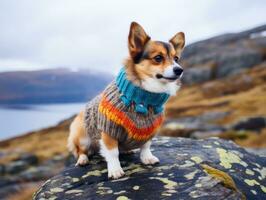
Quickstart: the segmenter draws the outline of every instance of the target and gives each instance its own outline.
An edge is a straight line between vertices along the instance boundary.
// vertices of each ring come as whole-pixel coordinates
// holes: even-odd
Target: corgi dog
[[[185,42],[185,36],[183,32],[179,32],[175,35],[167,42],[156,41],[152,40],[138,23],[132,22],[130,28],[128,40],[129,57],[125,60],[124,65],[115,80],[109,84],[103,92],[88,103],[83,111],[78,114],[70,125],[70,133],[68,139],[68,148],[74,155],[77,159],[76,165],[82,166],[89,163],[88,156],[98,151],[103,156],[107,163],[108,175],[109,178],[117,179],[123,176],[124,172],[120,164],[119,157],[119,153],[126,152],[136,149],[140,149],[140,159],[143,164],[154,164],[159,162],[159,159],[153,155],[150,149],[151,143],[151,139],[155,136],[156,132],[163,122],[164,110],[164,105],[170,96],[176,94],[180,87],[183,70],[179,63],[179,59],[184,48]]]

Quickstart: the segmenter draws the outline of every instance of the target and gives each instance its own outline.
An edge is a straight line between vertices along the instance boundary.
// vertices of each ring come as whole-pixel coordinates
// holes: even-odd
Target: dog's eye
[[[163,56],[159,55],[158,55],[153,58],[157,63],[159,63],[163,61]]]
[[[175,62],[178,62],[179,61],[179,57],[175,56],[174,59]]]

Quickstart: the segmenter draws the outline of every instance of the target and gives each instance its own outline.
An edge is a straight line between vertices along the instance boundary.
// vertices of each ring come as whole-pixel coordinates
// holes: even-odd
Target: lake
[[[50,126],[55,125],[62,120],[70,117],[79,112],[85,105],[85,103],[68,103],[66,104],[53,104],[31,105],[21,105],[0,107],[0,140],[6,139],[12,137],[31,131],[38,130]]]

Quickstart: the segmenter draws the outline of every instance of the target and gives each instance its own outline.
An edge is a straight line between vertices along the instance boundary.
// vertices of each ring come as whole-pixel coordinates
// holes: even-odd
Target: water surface
[[[27,106],[29,105],[1,106],[0,109],[0,140],[5,139],[19,135],[30,131],[39,130],[39,129],[54,125],[63,120],[79,112],[85,105],[85,103],[69,103],[65,104],[51,104],[33,105]]]

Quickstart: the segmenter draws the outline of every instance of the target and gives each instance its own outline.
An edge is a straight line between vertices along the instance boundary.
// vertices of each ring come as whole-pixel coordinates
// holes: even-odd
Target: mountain
[[[182,55],[182,64],[186,67],[184,80],[186,84],[200,83],[233,75],[238,74],[243,71],[251,68],[264,62],[266,58],[266,25],[265,25],[248,30],[238,33],[234,33],[226,34],[218,36],[205,40],[197,42],[187,46],[186,47]]]
[[[86,101],[90,99],[99,93],[110,81],[113,77],[111,75],[103,73],[93,73],[87,70],[73,71],[66,69],[58,69],[45,70],[33,71],[24,71],[8,72],[0,73],[0,104],[22,104],[45,103],[55,103],[78,102]]]

